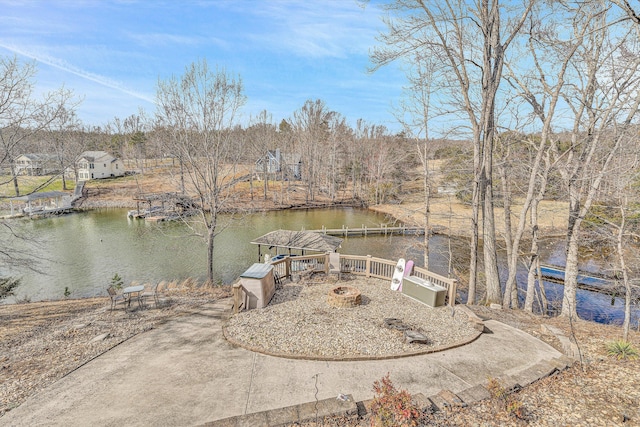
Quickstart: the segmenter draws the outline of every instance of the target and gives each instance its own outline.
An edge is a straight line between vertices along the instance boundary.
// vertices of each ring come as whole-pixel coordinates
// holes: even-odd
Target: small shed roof
[[[68,193],[63,192],[59,191],[51,191],[47,192],[42,192],[32,193],[27,195],[15,197],[10,198],[10,200],[25,201],[32,201],[42,199],[51,199],[61,197],[68,196]]]
[[[251,242],[253,244],[292,249],[316,251],[317,252],[334,252],[341,244],[344,239],[315,232],[303,231],[281,230],[276,230],[262,236]]]

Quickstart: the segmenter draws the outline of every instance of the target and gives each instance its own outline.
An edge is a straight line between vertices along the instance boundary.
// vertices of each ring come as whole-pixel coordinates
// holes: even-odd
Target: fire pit
[[[361,292],[357,289],[352,287],[346,286],[338,286],[333,288],[329,291],[327,301],[329,305],[338,308],[344,308],[353,307],[357,306],[361,304]]]

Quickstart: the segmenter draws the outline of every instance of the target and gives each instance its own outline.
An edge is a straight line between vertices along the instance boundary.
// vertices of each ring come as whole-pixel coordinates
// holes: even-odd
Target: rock
[[[405,342],[408,344],[414,343],[423,344],[428,344],[428,337],[418,332],[410,330],[405,330],[404,334]]]
[[[493,303],[489,305],[489,307],[494,310],[500,310],[502,309],[502,305],[501,304]]]
[[[401,320],[400,319],[392,318],[385,318],[383,323],[386,328],[399,330],[400,331],[405,331],[410,329],[407,325],[403,324]]]

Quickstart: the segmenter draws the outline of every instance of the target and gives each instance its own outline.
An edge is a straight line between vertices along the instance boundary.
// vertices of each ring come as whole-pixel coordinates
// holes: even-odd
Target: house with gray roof
[[[123,161],[104,151],[85,151],[80,155],[76,161],[77,172],[79,181],[117,177],[125,175],[125,169]]]

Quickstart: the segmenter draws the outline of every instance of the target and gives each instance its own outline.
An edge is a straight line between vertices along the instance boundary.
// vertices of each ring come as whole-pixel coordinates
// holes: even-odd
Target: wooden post
[[[290,278],[291,276],[291,259],[290,257],[286,257],[285,260],[285,278]]]
[[[371,255],[367,255],[366,266],[366,277],[371,277]]]
[[[451,307],[455,306],[455,300],[457,289],[457,280],[453,279],[450,284],[449,289],[449,303]]]
[[[330,275],[329,274],[330,266],[330,257],[329,252],[326,252],[325,257],[325,264],[324,271],[326,276]]]
[[[243,292],[242,285],[238,282],[233,285],[233,313],[236,314],[239,312],[239,308],[242,298],[242,294]]]

